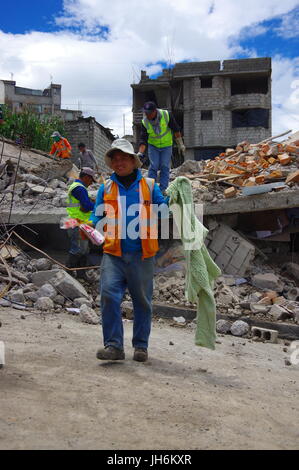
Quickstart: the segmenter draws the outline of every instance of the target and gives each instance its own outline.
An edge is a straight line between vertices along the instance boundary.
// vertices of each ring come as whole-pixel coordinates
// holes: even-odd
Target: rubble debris
[[[77,298],[84,297],[88,298],[89,297],[87,292],[81,283],[68,274],[67,272],[60,270],[48,281],[57,289],[58,293],[63,293],[65,297],[69,298],[69,299],[73,300]]]
[[[91,324],[96,325],[98,325],[100,321],[99,318],[94,310],[87,305],[86,304],[82,304],[80,308],[80,311],[79,315],[82,322]]]
[[[183,325],[182,326],[186,324],[186,319],[182,316],[178,317],[173,317],[174,322],[179,325]]]
[[[249,331],[250,328],[248,324],[245,322],[241,320],[237,320],[239,321],[234,322],[231,327],[231,331],[232,335],[237,336],[242,336],[246,335]]]
[[[49,311],[54,309],[54,304],[52,300],[48,297],[41,297],[35,302],[34,307],[37,309],[44,311]]]
[[[55,275],[60,271],[57,269],[52,269],[54,270],[50,270],[35,272],[31,274],[31,280],[36,286],[40,287],[44,284],[50,282],[53,277],[54,279]]]
[[[236,149],[228,148],[225,152],[221,153],[213,159],[205,160],[198,162],[189,160],[185,162],[178,168],[171,171],[171,180],[180,175],[186,176],[191,179],[195,202],[204,202],[204,195],[209,193],[209,199],[215,202],[218,200],[229,197],[243,197],[244,193],[238,191],[238,188],[248,190],[248,194],[254,194],[258,186],[262,185],[269,186],[267,191],[275,188],[275,186],[270,187],[270,184],[279,180],[284,180],[284,185],[280,185],[282,190],[289,190],[296,186],[299,181],[299,174],[297,166],[297,161],[299,154],[299,142],[297,138],[291,145],[289,138],[280,143],[273,141],[277,137],[273,137],[266,143],[251,144],[245,141],[238,144]],[[226,182],[233,184],[223,192],[220,185]]]
[[[232,322],[225,320],[221,319],[216,322],[216,332],[220,334],[225,334],[229,333],[232,325]]]
[[[125,302],[122,302],[121,307],[122,312],[128,320],[133,320],[134,316],[134,313],[132,303],[127,301],[123,301]]]
[[[284,320],[292,317],[292,316],[285,308],[278,305],[273,305],[270,310],[269,314],[271,315],[274,320]]]
[[[278,341],[278,332],[277,330],[267,329],[259,327],[252,327],[251,331],[253,339],[257,338],[265,342],[273,343],[277,343]]]
[[[283,288],[283,285],[279,278],[274,274],[272,273],[264,273],[260,274],[256,274],[256,275],[252,277],[252,282],[253,286],[254,286],[261,289],[272,290],[278,292],[282,292]]]
[[[87,298],[81,297],[79,298],[75,298],[74,301],[74,306],[79,308],[83,305],[87,305],[88,307],[92,307],[92,301]]]
[[[48,297],[52,299],[52,300],[56,297],[57,293],[56,289],[49,283],[47,283],[43,285],[36,291],[35,295],[36,295],[39,297]]]
[[[298,264],[291,262],[289,263],[287,263],[282,266],[282,274],[284,274],[286,273],[292,276],[297,280],[299,281],[299,264]]]
[[[216,228],[211,228],[206,240],[206,244],[212,258],[225,274],[239,275],[237,277],[243,277],[247,271],[255,255],[255,246],[248,241],[235,231],[225,224],[217,223]]]

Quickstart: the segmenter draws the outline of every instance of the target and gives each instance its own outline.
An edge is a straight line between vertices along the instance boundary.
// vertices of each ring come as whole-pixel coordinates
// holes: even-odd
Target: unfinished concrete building
[[[133,94],[133,127],[135,142],[138,143],[140,133],[142,116],[141,108],[145,101],[154,101],[159,107],[173,112],[175,117],[183,132],[186,149],[185,159],[193,159],[198,160],[210,158],[218,154],[228,147],[233,147],[242,141],[247,140],[251,143],[262,141],[271,135],[271,58],[248,59],[217,61],[185,63],[178,63],[171,69],[164,69],[162,75],[155,79],[150,79],[143,70],[139,84],[132,84]],[[183,162],[176,160],[177,165]]]
[[[51,84],[43,90],[32,89],[16,86],[16,82],[12,80],[0,80],[0,104],[5,104],[14,112],[21,112],[26,109],[28,109],[40,115],[58,115],[64,120],[73,120],[83,115],[82,112],[77,110],[61,109],[61,84]]]

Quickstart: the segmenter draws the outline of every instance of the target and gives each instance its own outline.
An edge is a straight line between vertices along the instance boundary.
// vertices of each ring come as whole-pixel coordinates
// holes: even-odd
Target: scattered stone
[[[217,333],[225,334],[229,333],[232,325],[232,323],[226,320],[221,319],[216,322],[216,329]]]
[[[270,305],[265,305],[258,303],[251,303],[250,305],[250,309],[252,313],[256,314],[260,313],[263,314],[267,314],[269,311],[271,307]]]
[[[34,305],[34,307],[40,310],[45,311],[53,310],[54,308],[54,304],[52,300],[48,297],[40,297],[36,302]]]
[[[186,160],[178,169],[176,173],[177,175],[178,176],[186,174],[184,173],[189,173],[194,174],[192,173],[197,173],[200,171],[200,167],[198,161],[192,160]]]
[[[245,322],[241,320],[237,320],[239,321],[234,322],[231,327],[231,333],[235,336],[242,336],[246,335],[249,331],[249,325]]]
[[[48,187],[45,188],[44,186],[34,184],[30,183],[26,183],[29,188],[31,194],[38,195],[46,194],[51,196],[55,194],[54,190],[52,188]]]
[[[170,340],[169,345],[173,346],[171,345],[173,345],[175,344],[171,341]]]
[[[33,259],[31,263],[36,270],[41,271],[46,271],[51,269],[52,263],[49,259],[45,258],[40,258],[35,260],[34,261]]]
[[[50,284],[49,283],[45,283],[36,293],[36,295],[39,297],[48,297],[52,299],[52,300],[56,297],[57,293],[56,289]]]
[[[286,263],[286,264],[282,266],[282,272],[285,272],[292,276],[296,279],[299,280],[299,264],[291,262],[290,263]]]
[[[127,301],[123,301],[121,305],[122,312],[128,320],[133,320],[134,316],[134,313],[132,303]]]
[[[81,305],[85,305],[84,304],[90,307],[92,307],[92,303],[89,299],[82,297],[80,298],[78,298],[74,299],[74,306],[78,308],[82,307],[81,306]]]
[[[10,291],[9,296],[10,300],[13,302],[17,302],[21,304],[24,304],[25,302],[25,297],[22,289],[21,289],[14,291]]]
[[[289,290],[287,294],[287,298],[290,300],[295,301],[299,300],[299,288],[294,287]]]
[[[2,298],[0,300],[0,307],[11,307],[12,305],[10,301]]]
[[[56,288],[58,292],[62,292],[68,298],[72,300],[79,298],[84,297],[88,298],[89,296],[86,290],[81,283],[64,271],[61,270],[56,273],[54,277],[50,278],[50,283]]]
[[[52,188],[54,190],[58,187],[60,182],[59,181],[58,179],[54,179],[50,181],[48,185],[48,187]]]
[[[252,277],[252,284],[256,287],[260,289],[264,289],[271,290],[278,292],[282,292],[283,288],[283,285],[279,278],[274,274],[272,273],[264,273],[262,274],[257,274]]]
[[[292,364],[289,359],[285,359],[285,365],[287,366],[291,366]]]
[[[79,315],[82,322],[91,324],[98,325],[99,323],[99,318],[94,310],[85,304],[84,304],[80,306],[80,311]]]
[[[282,306],[286,304],[287,304],[287,300],[282,296],[280,296],[273,299],[273,303],[274,305],[278,305]]]
[[[186,323],[186,319],[182,316],[178,317],[173,317],[173,319],[175,322],[176,323],[181,325],[185,325]]]
[[[57,269],[53,269],[51,270],[41,271],[33,273],[32,273],[31,277],[32,283],[38,287],[40,287],[44,284],[49,282],[52,278],[54,278],[57,273],[61,271]]]
[[[59,305],[62,306],[63,306],[65,302],[65,298],[61,295],[56,295],[53,299],[53,301],[54,303]]]
[[[26,299],[27,300],[28,300],[34,303],[38,300],[39,297],[36,292],[28,292],[24,294]]]
[[[270,312],[269,312],[273,319],[277,321],[280,320],[284,320],[290,318],[292,315],[282,307],[278,305],[273,305],[270,310]]]

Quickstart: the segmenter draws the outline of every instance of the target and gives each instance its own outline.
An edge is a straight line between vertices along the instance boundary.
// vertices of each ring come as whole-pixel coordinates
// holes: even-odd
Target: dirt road
[[[0,311],[0,338],[6,345],[6,365],[0,372],[0,449],[235,449],[295,449],[299,447],[299,405],[298,401],[299,365],[287,367],[283,361],[290,354],[283,352],[284,344],[264,344],[230,336],[221,337],[215,353],[193,345],[194,332],[189,329],[173,328],[167,323],[154,322],[151,340],[150,359],[146,364],[133,362],[130,343],[132,323],[125,323],[127,360],[123,362],[110,363],[96,361],[95,353],[101,342],[100,327],[80,323],[78,318],[66,314],[41,316],[34,314],[23,320],[19,318],[24,312],[5,308]]]

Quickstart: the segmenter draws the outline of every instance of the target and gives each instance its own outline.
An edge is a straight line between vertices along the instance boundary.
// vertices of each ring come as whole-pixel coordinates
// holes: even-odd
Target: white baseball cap
[[[133,156],[135,160],[135,167],[139,169],[142,165],[142,164],[139,158],[136,154],[132,145],[130,142],[123,138],[119,138],[119,139],[114,140],[111,145],[111,149],[108,150],[105,155],[105,162],[108,167],[112,168],[111,165],[111,157],[113,153],[115,150],[119,150],[124,153]]]
[[[58,131],[54,131],[52,135],[50,136],[53,137],[61,137],[61,135]]]

